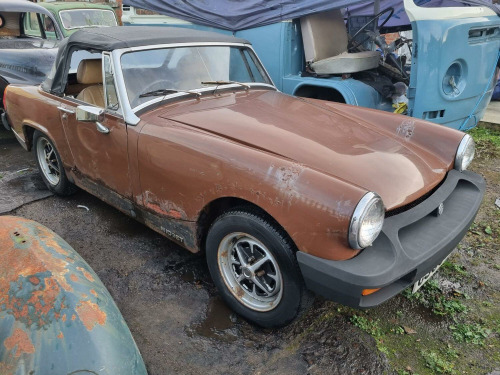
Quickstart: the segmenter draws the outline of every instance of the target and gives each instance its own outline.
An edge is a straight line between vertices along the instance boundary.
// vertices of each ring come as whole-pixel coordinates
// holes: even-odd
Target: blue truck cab
[[[404,10],[410,22],[407,28],[412,30],[412,38],[388,43],[380,32],[380,26],[394,15],[394,9],[388,8],[365,17],[350,17],[345,10],[337,9],[258,27],[233,32],[210,27],[197,25],[167,17],[161,23],[156,19],[153,24],[195,28],[230,33],[250,41],[279,90],[290,95],[327,100],[405,114],[462,130],[474,127],[482,117],[491,98],[498,75],[497,67],[500,45],[500,17],[488,6],[426,8],[416,5],[413,0],[404,0]],[[394,52],[405,43],[409,48],[411,56],[406,60],[394,57]],[[134,17],[133,24],[148,24],[139,17]],[[128,6],[123,12],[125,16],[134,9]],[[349,36],[348,29],[354,30]]]

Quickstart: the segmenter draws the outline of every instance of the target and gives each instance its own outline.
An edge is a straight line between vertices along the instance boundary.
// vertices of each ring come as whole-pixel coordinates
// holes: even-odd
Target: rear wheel
[[[213,279],[224,300],[235,311],[246,319],[264,327],[276,327],[286,325],[296,317],[308,298],[297,262],[293,245],[281,228],[261,215],[245,211],[232,211],[220,216],[214,223],[209,231],[206,244],[208,265]]]
[[[39,170],[48,189],[56,194],[64,196],[73,194],[76,190],[76,186],[67,179],[59,154],[51,140],[41,132],[35,130],[33,137],[33,151]]]

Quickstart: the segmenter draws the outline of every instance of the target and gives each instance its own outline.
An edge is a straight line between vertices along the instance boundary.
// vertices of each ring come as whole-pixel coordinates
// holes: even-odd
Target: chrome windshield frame
[[[243,47],[248,48],[252,51],[260,65],[264,74],[271,84],[252,82],[244,82],[251,87],[264,87],[271,88],[278,91],[266,69],[250,44],[242,43],[198,42],[191,42],[189,43],[178,43],[132,47],[115,50],[111,52],[115,77],[115,83],[122,107],[122,113],[127,124],[132,125],[137,125],[141,119],[135,114],[139,111],[152,105],[165,100],[184,97],[190,94],[184,92],[174,93],[158,97],[153,97],[146,102],[133,108],[131,107],[123,75],[121,64],[121,58],[123,54],[131,52],[170,48],[187,47],[222,46],[235,47]],[[202,93],[212,91],[217,87],[223,85],[214,85],[192,90],[190,91]],[[228,84],[222,86],[225,88],[241,88],[240,84]]]
[[[109,27],[111,26],[95,25],[91,25],[68,27],[64,24],[64,20],[63,19],[62,14],[67,13],[75,13],[78,11],[100,11],[105,12],[112,13],[116,24],[115,26],[118,26],[118,21],[116,15],[113,10],[100,8],[75,8],[73,9],[63,9],[59,10],[58,15],[59,18],[61,22],[61,24],[64,29],[68,31],[87,28],[105,27]]]

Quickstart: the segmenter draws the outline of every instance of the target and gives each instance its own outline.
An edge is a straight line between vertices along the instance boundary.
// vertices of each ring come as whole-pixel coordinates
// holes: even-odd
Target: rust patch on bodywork
[[[100,309],[98,305],[89,301],[82,301],[78,306],[77,304],[76,309],[78,316],[82,322],[89,331],[93,329],[95,325],[99,324],[100,325],[104,325],[106,321],[106,314]]]
[[[83,275],[84,275],[86,279],[92,282],[94,281],[94,279],[92,275],[87,271],[83,268],[81,267],[77,267],[77,270],[81,271]]]
[[[16,348],[15,357],[19,357],[21,354],[26,353],[30,354],[35,352],[35,349],[27,333],[23,330],[19,328],[15,328],[11,336],[4,340],[4,345],[7,350],[12,350]]]
[[[159,200],[157,196],[149,191],[146,191],[144,197],[144,204],[146,208],[157,214],[163,216],[167,216],[179,220],[186,220],[187,216],[183,209],[178,206],[172,202]]]

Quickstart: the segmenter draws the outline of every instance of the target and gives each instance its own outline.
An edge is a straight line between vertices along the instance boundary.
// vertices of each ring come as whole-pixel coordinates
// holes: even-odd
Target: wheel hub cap
[[[244,276],[248,279],[252,278],[254,276],[252,271],[249,269],[245,267],[243,269],[242,267],[242,272]]]

